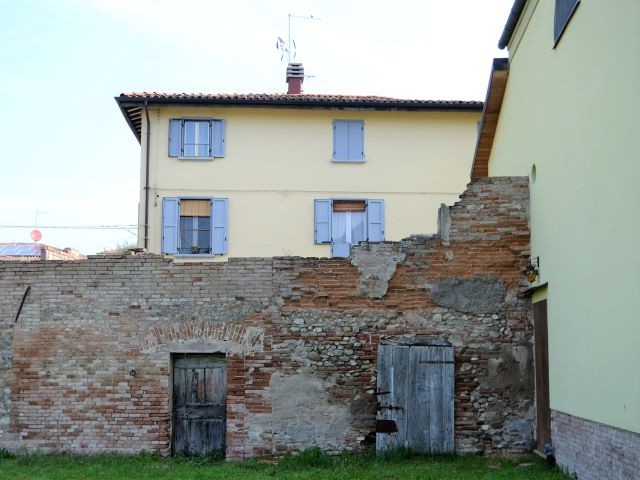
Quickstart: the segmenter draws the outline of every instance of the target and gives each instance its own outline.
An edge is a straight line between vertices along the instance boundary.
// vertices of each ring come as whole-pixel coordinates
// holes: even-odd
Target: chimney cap
[[[292,78],[304,78],[304,69],[302,65],[302,63],[289,63],[287,67],[286,73],[286,77],[287,79]]]

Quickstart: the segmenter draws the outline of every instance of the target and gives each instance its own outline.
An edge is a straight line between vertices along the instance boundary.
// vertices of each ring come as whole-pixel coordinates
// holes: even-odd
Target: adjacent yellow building
[[[539,438],[538,450],[554,453],[559,463],[581,478],[635,479],[640,471],[640,259],[640,190],[638,186],[640,171],[640,2],[634,0],[603,1],[599,0],[517,0],[500,42],[502,47],[508,46],[509,63],[495,62],[487,103],[492,105],[492,114],[484,117],[472,176],[490,176],[526,175],[530,176],[532,262],[540,272],[532,290],[536,330],[546,322],[548,329],[548,388],[538,371],[538,401],[544,404],[544,389],[550,404],[550,438]],[[539,411],[538,423],[545,423],[545,413]]]
[[[229,257],[304,256],[348,256],[350,245],[363,241],[399,240],[411,234],[435,232],[438,205],[455,201],[466,184],[482,106],[482,102],[403,100],[384,97],[303,94],[300,89],[302,66],[293,63],[288,68],[289,94],[183,94],[129,93],[115,98],[141,146],[141,185],[139,245],[155,253],[168,253],[185,260],[225,260]]]

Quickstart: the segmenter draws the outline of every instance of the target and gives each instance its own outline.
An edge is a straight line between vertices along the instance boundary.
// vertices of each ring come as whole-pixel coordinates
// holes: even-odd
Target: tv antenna
[[[296,55],[296,46],[295,39],[292,38],[291,33],[291,23],[292,19],[320,21],[320,19],[312,15],[304,16],[288,13],[288,35],[286,44],[282,37],[278,37],[276,44],[276,49],[281,52],[281,61],[283,60],[286,54],[288,63],[290,63],[292,59],[295,59]]]

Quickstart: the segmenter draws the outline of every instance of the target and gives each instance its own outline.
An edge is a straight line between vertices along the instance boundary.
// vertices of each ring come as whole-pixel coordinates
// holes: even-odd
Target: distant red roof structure
[[[75,249],[69,248],[62,249],[43,244],[33,243],[0,243],[0,262],[13,262],[28,263],[40,261],[55,260],[64,261],[84,259],[87,257]]]

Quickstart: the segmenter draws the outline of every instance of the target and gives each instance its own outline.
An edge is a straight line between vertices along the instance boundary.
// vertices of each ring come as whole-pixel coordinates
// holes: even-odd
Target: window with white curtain
[[[372,242],[383,242],[385,233],[384,199],[314,199],[314,240],[316,244],[331,244],[331,257],[349,257],[351,246],[363,241]]]
[[[332,214],[332,236],[333,240],[332,249],[332,256],[337,257],[345,257],[349,255],[351,245],[354,245],[365,240],[365,211],[334,211]]]

